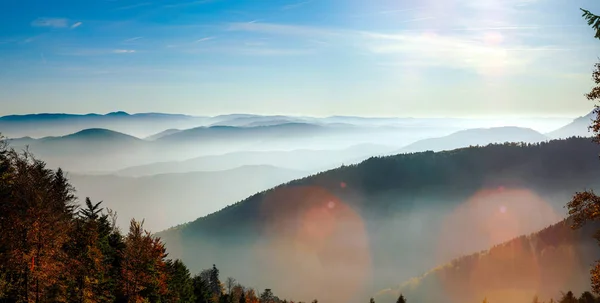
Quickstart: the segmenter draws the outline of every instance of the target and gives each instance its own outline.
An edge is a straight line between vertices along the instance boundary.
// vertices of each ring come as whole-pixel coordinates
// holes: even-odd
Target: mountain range
[[[256,282],[276,288],[287,294],[322,298],[327,301],[340,301],[339,294],[352,295],[367,294],[426,272],[434,264],[442,264],[462,255],[482,250],[524,234],[532,233],[564,218],[564,206],[574,192],[585,189],[597,189],[600,185],[600,167],[597,162],[598,147],[585,137],[531,144],[515,143],[466,148],[438,153],[426,152],[371,158],[357,165],[345,166],[285,184],[255,195],[206,217],[158,233],[166,242],[173,256],[180,257],[192,268],[204,268],[213,263],[222,264],[223,271],[243,277],[260,269],[262,274]],[[296,264],[293,270],[286,264]],[[302,285],[300,294],[296,286]]]
[[[484,146],[493,143],[518,142],[531,143],[536,143],[548,140],[549,138],[534,130],[526,128],[514,127],[497,127],[495,128],[488,128],[470,129],[457,132],[444,137],[426,139],[418,141],[403,148],[396,153],[418,152],[430,150],[435,151],[451,150],[459,148],[479,145]]]
[[[219,171],[205,171],[182,173],[161,174],[136,178],[112,175],[90,175],[68,174],[68,178],[77,191],[78,197],[102,198],[104,206],[115,210],[119,215],[117,223],[121,226],[128,226],[130,218],[145,219],[145,227],[151,230],[159,230],[195,219],[198,214],[212,213],[246,197],[274,186],[302,177],[310,174],[306,172],[280,168],[267,165],[255,165],[251,166],[242,166],[231,169]]]

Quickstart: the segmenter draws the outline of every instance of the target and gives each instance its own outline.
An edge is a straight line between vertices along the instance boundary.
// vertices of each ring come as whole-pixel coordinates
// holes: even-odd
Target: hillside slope
[[[565,220],[528,236],[523,236],[493,247],[488,250],[456,259],[446,265],[435,269],[418,278],[412,279],[396,288],[384,290],[377,294],[376,301],[392,302],[401,292],[413,302],[478,302],[487,297],[490,302],[530,302],[536,294],[541,300],[548,302],[551,298],[558,299],[561,295],[561,291],[571,290],[575,293],[590,291],[589,270],[600,255],[600,248],[593,236],[600,227],[600,222],[591,223],[579,230],[572,230],[570,220]]]
[[[248,198],[241,202],[193,222],[160,233],[174,256],[183,258],[192,268],[203,268],[215,262],[222,265],[223,271],[242,277],[259,270],[263,273],[257,282],[277,289],[286,295],[309,299],[315,297],[332,301],[347,300],[336,296],[341,293],[359,298],[362,291],[367,295],[377,290],[421,274],[437,264],[442,264],[462,255],[482,250],[520,235],[534,232],[563,218],[565,204],[575,191],[587,188],[600,188],[600,163],[596,160],[600,149],[587,138],[574,138],[528,145],[518,144],[494,145],[436,153],[428,152],[369,159],[358,165],[346,166],[286,184]],[[303,264],[300,270],[291,270],[287,264]],[[511,226],[499,232],[494,226]],[[358,293],[347,293],[345,289],[353,289]],[[295,286],[300,284],[304,286],[300,292]],[[501,210],[508,211],[508,216],[502,215]],[[372,285],[361,290],[363,284]],[[275,277],[290,276],[284,280]]]

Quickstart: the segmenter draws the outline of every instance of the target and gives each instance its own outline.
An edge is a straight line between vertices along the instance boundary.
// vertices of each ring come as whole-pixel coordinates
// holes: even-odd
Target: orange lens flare
[[[274,277],[284,277],[278,282],[283,288],[278,291],[290,296],[311,300],[318,297],[320,301],[333,302],[346,302],[352,299],[362,290],[371,274],[371,261],[368,238],[362,218],[351,208],[331,193],[320,187],[294,187],[278,189],[263,201],[264,214],[279,213],[277,217],[266,216],[263,235],[268,239],[257,247],[263,263],[268,263]],[[278,204],[274,201],[283,201],[280,197],[294,197],[290,203]],[[347,186],[342,182],[340,188]],[[273,208],[279,209],[273,213]]]

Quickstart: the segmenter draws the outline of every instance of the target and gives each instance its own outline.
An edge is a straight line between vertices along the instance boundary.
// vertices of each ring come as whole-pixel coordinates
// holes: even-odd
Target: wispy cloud
[[[78,22],[74,23],[72,26],[71,24],[71,29],[74,29],[82,25],[82,22]]]
[[[126,10],[133,9],[146,6],[152,5],[152,2],[142,2],[144,3],[139,3],[131,5],[119,7],[114,10]]]
[[[68,19],[64,18],[39,18],[31,22],[31,26],[36,27],[43,27],[60,28],[64,28],[68,26]]]
[[[81,48],[79,49],[65,49],[59,50],[55,53],[56,55],[71,56],[103,56],[110,55],[125,54],[129,54],[136,53],[136,50],[130,49],[121,49],[99,48]]]
[[[538,55],[544,52],[561,51],[565,49],[546,47],[535,47],[513,44],[503,46],[501,37],[493,37],[485,36],[478,39],[468,36],[457,36],[420,33],[385,34],[377,33],[363,33],[370,41],[365,45],[369,51],[375,54],[394,57],[398,65],[429,67],[444,67],[470,70],[485,75],[511,73],[525,71],[529,65],[537,59]]]
[[[199,43],[212,40],[216,38],[214,37],[206,37],[199,39],[195,41],[195,43]]]
[[[127,43],[128,43],[136,41],[141,39],[144,37],[138,36],[140,37],[135,37],[127,39],[122,42]]]
[[[312,2],[314,1],[312,0],[306,0],[308,1],[297,2],[299,3],[294,3],[286,5],[281,8],[283,10],[290,10],[299,8],[303,6]]]
[[[112,53],[119,54],[126,54],[133,53],[137,52],[135,50],[127,49],[116,49],[112,51],[114,52]]]
[[[227,28],[227,30],[234,31],[242,31],[282,35],[317,36],[321,37],[326,36],[339,36],[343,32],[337,30],[317,27],[290,25],[272,23],[250,22],[243,23],[230,23]]]

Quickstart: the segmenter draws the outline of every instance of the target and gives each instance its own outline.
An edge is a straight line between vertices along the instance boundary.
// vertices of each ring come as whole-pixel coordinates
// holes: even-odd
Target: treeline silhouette
[[[288,302],[280,299],[268,288],[260,293],[251,288],[244,287],[231,277],[221,282],[218,269],[215,265],[192,277],[186,265],[179,260],[170,260],[163,242],[143,229],[143,223],[132,219],[128,232],[124,235],[116,226],[116,213],[101,208],[101,202],[93,203],[88,197],[83,207],[77,206],[74,188],[70,185],[62,170],[53,171],[26,151],[21,153],[7,148],[4,143],[0,148],[0,303],[35,302],[139,302],[234,303],[267,303]]]

